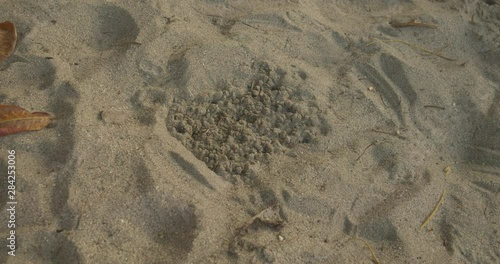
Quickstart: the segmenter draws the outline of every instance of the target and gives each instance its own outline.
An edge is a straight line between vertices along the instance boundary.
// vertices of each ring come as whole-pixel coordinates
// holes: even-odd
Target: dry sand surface
[[[260,1],[190,0],[186,1],[146,0],[138,1],[2,0],[0,22],[8,20],[17,25],[18,42],[15,54],[0,64],[0,104],[15,104],[32,111],[46,111],[56,117],[54,126],[40,131],[0,137],[0,205],[1,263],[375,263],[500,263],[500,4],[499,0],[315,1],[294,0]],[[16,257],[8,256],[9,219],[6,176],[9,149],[16,151]],[[444,190],[444,200],[422,229],[421,225],[433,210]]]

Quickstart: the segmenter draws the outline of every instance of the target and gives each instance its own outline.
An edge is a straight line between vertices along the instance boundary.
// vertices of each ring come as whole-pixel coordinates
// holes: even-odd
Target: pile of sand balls
[[[298,91],[279,85],[275,85],[271,78],[265,76],[251,83],[245,91],[231,91],[227,89],[215,93],[211,96],[201,97],[193,101],[174,99],[169,109],[169,114],[166,122],[171,134],[183,143],[197,158],[201,160],[212,170],[220,175],[245,175],[249,170],[249,165],[257,163],[267,163],[272,154],[281,153],[299,143],[311,143],[320,132],[323,119],[318,112],[318,108],[314,102],[305,100]]]

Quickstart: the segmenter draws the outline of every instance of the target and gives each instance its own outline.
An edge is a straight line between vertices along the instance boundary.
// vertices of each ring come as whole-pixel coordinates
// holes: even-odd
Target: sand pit
[[[500,263],[500,185],[500,3],[496,1],[299,1],[176,1],[42,1],[21,0],[2,3],[0,21],[13,21],[18,35],[15,52],[0,64],[0,104],[17,105],[30,112],[43,111],[55,116],[54,124],[42,130],[0,137],[0,171],[6,175],[10,162],[9,151],[15,150],[15,227],[7,226],[12,213],[6,177],[0,183],[0,233],[3,239],[0,263]],[[14,257],[6,245],[14,241]],[[15,239],[7,240],[15,230]]]

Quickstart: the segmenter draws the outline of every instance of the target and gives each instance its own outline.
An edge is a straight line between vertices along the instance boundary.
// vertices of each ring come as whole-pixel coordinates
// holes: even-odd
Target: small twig
[[[429,215],[424,221],[421,225],[420,228],[421,229],[431,220],[439,208],[439,207],[443,201],[445,195],[445,191],[444,189],[439,200],[435,206],[433,210]]]
[[[446,44],[445,46],[439,49],[433,51],[436,53],[439,53],[446,49],[447,47],[448,49],[449,44]],[[430,55],[432,54],[427,54]]]
[[[438,28],[435,25],[421,22],[414,20],[416,19],[411,19],[410,21],[406,22],[401,22],[394,20],[390,21],[389,24],[393,27],[397,28],[408,27],[412,26],[415,27],[425,27],[434,29]]]
[[[356,161],[360,161],[359,160],[365,153],[367,149],[377,144],[379,142],[375,141],[373,142],[366,147],[361,154],[356,160]]]
[[[446,108],[440,106],[430,105],[424,105],[424,108],[434,108],[442,110],[446,110]]]
[[[264,32],[267,33],[267,31],[251,25],[247,23],[240,20],[238,20],[240,23],[251,28],[256,29],[254,30],[259,30]]]
[[[373,262],[376,264],[380,264],[380,262],[376,256],[374,252],[369,243],[362,239],[358,237],[354,237],[357,239],[363,242],[364,244],[369,250],[371,254]]]
[[[407,138],[398,134],[399,133],[388,132],[380,130],[372,129],[371,131],[376,133],[380,133],[389,135],[394,136],[401,139],[406,140]]]
[[[434,55],[447,60],[451,61],[455,61],[455,59],[449,58],[439,54],[437,52],[433,51],[427,49],[411,43],[401,40],[397,39],[393,39],[385,40],[377,38],[373,38],[383,42],[395,42],[402,43],[411,47],[418,50]],[[366,45],[367,46],[371,45],[375,42],[371,42]]]

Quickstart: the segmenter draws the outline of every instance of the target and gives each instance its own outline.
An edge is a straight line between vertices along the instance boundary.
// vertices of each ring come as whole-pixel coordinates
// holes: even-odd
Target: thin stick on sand
[[[438,27],[436,25],[420,22],[414,19],[409,20],[411,21],[406,22],[402,22],[395,20],[390,21],[389,24],[393,27],[397,28],[408,27],[425,27],[435,29]]]
[[[413,48],[427,53],[433,55],[437,56],[446,60],[452,61],[456,61],[455,59],[449,58],[439,54],[439,53],[436,52],[419,46],[415,44],[410,43],[399,39],[391,39],[385,40],[377,38],[373,38],[383,42],[393,42],[402,43],[409,46]],[[371,42],[366,45],[367,47],[375,42]]]
[[[360,159],[365,153],[367,149],[378,144],[378,143],[379,142],[375,141],[373,142],[366,147],[363,151],[358,157],[356,160],[357,161],[361,160]]]
[[[421,225],[420,228],[421,229],[431,220],[439,208],[439,207],[443,201],[445,195],[445,191],[444,189],[439,200],[435,206],[433,210],[429,215],[424,221]]]
[[[363,242],[365,245],[369,250],[371,254],[373,262],[376,264],[380,264],[380,263],[374,252],[369,243],[362,239],[358,237],[354,237],[357,239]]]

